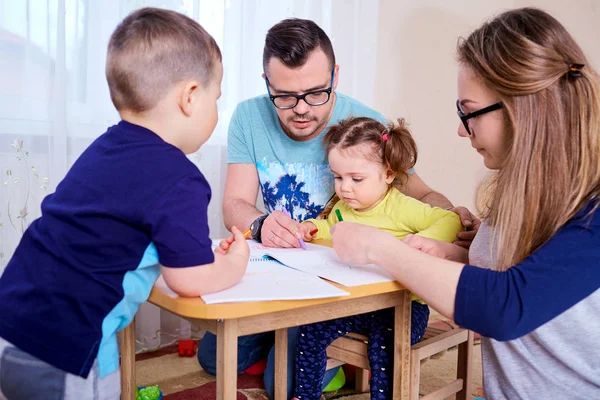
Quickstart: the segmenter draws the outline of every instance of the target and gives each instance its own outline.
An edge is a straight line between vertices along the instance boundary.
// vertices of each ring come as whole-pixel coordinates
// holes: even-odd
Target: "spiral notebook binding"
[[[251,262],[278,262],[275,259],[267,255],[265,255],[261,257],[252,257],[248,260]]]

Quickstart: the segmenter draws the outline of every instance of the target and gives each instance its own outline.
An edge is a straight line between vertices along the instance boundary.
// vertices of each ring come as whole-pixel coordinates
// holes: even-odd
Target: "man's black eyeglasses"
[[[284,110],[294,108],[301,99],[311,106],[319,106],[325,104],[329,101],[331,94],[333,90],[334,76],[335,69],[333,69],[331,73],[331,80],[330,87],[327,89],[308,92],[301,95],[272,95],[270,91],[268,78],[267,78],[265,73],[265,79],[270,100],[272,101],[276,108]]]

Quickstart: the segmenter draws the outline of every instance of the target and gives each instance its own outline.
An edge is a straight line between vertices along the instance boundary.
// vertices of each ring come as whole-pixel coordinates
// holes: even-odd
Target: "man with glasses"
[[[267,34],[263,55],[264,78],[268,94],[247,100],[237,106],[230,123],[228,141],[228,169],[223,205],[224,222],[229,230],[234,225],[241,229],[251,228],[253,238],[268,247],[299,247],[298,225],[301,220],[318,217],[334,194],[334,181],[321,138],[327,127],[351,116],[369,117],[387,123],[383,115],[351,98],[336,92],[339,72],[331,42],[323,30],[312,21],[299,19],[287,19],[273,26]],[[259,360],[264,359],[274,343],[273,333],[239,337],[238,372],[242,371]],[[408,195],[435,206],[449,209],[453,206],[445,197],[429,188],[414,171],[410,171],[410,176],[402,191]],[[207,333],[200,344],[198,356],[201,365],[206,371],[214,374],[216,367],[216,341],[214,335]],[[289,330],[288,390],[290,394],[293,387],[294,362],[296,329]],[[265,376],[265,386],[270,397],[273,398],[273,374],[274,356],[271,350]],[[466,226],[478,226],[478,220],[463,207],[455,209]],[[266,213],[255,207],[260,187]],[[338,370],[334,369],[325,375],[324,386],[331,380]],[[462,240],[470,240],[472,236],[465,236]],[[281,212],[285,208],[289,214]]]

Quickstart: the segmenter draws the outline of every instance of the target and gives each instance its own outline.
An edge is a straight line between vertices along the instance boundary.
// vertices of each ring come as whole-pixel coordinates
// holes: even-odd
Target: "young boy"
[[[235,239],[227,253],[212,252],[206,213],[212,191],[203,175],[184,155],[197,151],[210,136],[217,122],[217,103],[222,76],[221,53],[214,39],[196,22],[176,12],[147,8],[131,13],[117,28],[109,41],[106,74],[112,100],[122,120],[93,142],[77,161],[57,188],[42,204],[42,217],[31,223],[0,280],[0,399],[118,399],[120,395],[119,363],[116,332],[130,323],[139,305],[147,299],[152,286],[160,273],[173,290],[183,296],[196,296],[230,287],[242,278],[248,261],[249,249],[240,231],[234,228]]]

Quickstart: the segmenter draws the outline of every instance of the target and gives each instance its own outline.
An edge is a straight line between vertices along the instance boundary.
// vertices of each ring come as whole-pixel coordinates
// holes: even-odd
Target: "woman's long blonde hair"
[[[524,8],[506,12],[483,25],[458,45],[458,60],[473,71],[487,87],[499,94],[503,104],[510,146],[502,166],[478,192],[478,203],[483,205],[482,216],[494,228],[498,259],[496,269],[504,270],[521,261],[550,239],[563,225],[592,200],[597,204],[600,191],[600,96],[598,75],[592,68],[581,49],[562,24],[545,12],[535,8]]]

